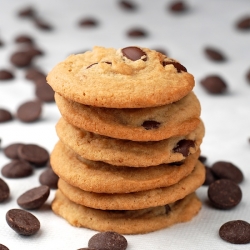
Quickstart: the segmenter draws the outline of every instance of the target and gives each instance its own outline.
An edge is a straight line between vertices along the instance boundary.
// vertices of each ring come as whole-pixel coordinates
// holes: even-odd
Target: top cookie
[[[100,107],[115,108],[140,108],[160,106],[174,102],[179,100],[188,94],[194,87],[194,77],[188,73],[185,67],[175,60],[171,59],[160,53],[146,48],[134,47],[127,47],[122,49],[106,48],[95,46],[92,51],[88,51],[83,54],[72,55],[62,62],[56,65],[48,75],[47,80],[55,92],[59,93],[66,98],[82,104]]]

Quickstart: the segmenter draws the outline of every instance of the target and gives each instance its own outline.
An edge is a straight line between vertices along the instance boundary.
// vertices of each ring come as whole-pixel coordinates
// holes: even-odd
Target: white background
[[[37,45],[45,51],[45,55],[36,59],[35,64],[47,72],[57,63],[72,53],[77,53],[91,48],[95,45],[119,48],[131,45],[153,48],[164,48],[170,56],[180,61],[196,79],[196,85],[194,89],[202,105],[202,118],[206,127],[206,134],[201,148],[202,154],[208,157],[208,166],[219,160],[231,161],[243,171],[245,178],[244,182],[240,184],[243,194],[243,199],[237,207],[228,211],[222,211],[212,208],[209,204],[207,197],[207,187],[200,187],[197,193],[203,203],[202,211],[191,222],[177,225],[167,229],[144,235],[126,236],[129,245],[127,250],[178,249],[190,249],[194,250],[209,249],[249,249],[250,245],[233,245],[223,241],[219,238],[218,231],[221,225],[230,220],[242,219],[250,222],[250,185],[249,181],[250,171],[250,145],[248,141],[250,134],[250,86],[245,77],[246,73],[250,68],[250,31],[242,32],[235,29],[235,22],[244,15],[250,15],[250,2],[246,0],[212,0],[208,1],[194,0],[187,1],[190,11],[184,14],[177,15],[170,13],[167,9],[169,1],[165,0],[151,1],[137,0],[138,10],[134,12],[127,12],[119,8],[117,1],[111,0],[102,1],[58,0],[29,1],[21,0],[0,0],[0,38],[5,42],[5,46],[0,49],[0,68],[8,68],[13,69],[16,75],[16,79],[8,82],[0,82],[0,108],[6,108],[15,113],[19,105],[23,102],[34,98],[34,86],[28,81],[24,79],[24,70],[16,69],[9,63],[9,56],[18,48],[14,41],[15,37],[20,34],[28,34],[34,37]],[[16,200],[18,196],[28,189],[39,185],[38,178],[43,169],[38,169],[31,177],[15,180],[3,178],[9,185],[11,192],[10,200],[0,204],[0,243],[8,246],[10,250],[21,249],[57,249],[63,250],[76,249],[87,246],[88,239],[97,232],[91,230],[75,228],[69,225],[65,220],[58,217],[50,211],[49,204],[53,199],[54,191],[52,191],[46,205],[39,210],[33,212],[39,219],[41,223],[41,230],[35,235],[31,237],[24,237],[16,234],[6,223],[5,214],[9,209],[18,207]],[[16,120],[0,125],[0,135],[3,147],[16,142],[33,143],[41,145],[50,151],[58,140],[55,131],[55,125],[60,116],[56,104],[44,104],[41,120],[37,123],[25,124]],[[229,86],[228,92],[222,96],[214,96],[206,93],[200,85],[200,80],[208,74],[220,74]],[[30,5],[37,9],[40,16],[55,28],[50,32],[37,30],[29,20],[20,19],[17,15],[17,11]],[[203,50],[205,46],[211,46],[221,49],[225,54],[228,60],[223,63],[215,63],[208,60],[204,55]],[[135,39],[126,37],[126,31],[133,27],[141,27],[148,31],[148,38]],[[80,18],[92,16],[99,20],[100,24],[97,28],[80,28],[77,24]],[[10,161],[0,151],[0,168]]]

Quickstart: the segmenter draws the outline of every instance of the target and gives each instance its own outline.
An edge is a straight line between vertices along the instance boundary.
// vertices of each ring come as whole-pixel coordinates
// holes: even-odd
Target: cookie
[[[68,183],[86,191],[101,193],[129,193],[161,187],[166,187],[174,184],[178,182],[186,176],[190,174],[194,168],[200,152],[196,152],[195,154],[189,156],[182,165],[177,164],[165,164],[144,168],[136,168],[130,167],[114,166],[101,162],[90,161],[82,158],[79,160],[74,152],[68,148],[59,141],[55,146],[51,154],[51,158],[50,160],[52,168],[57,175]]]
[[[191,74],[187,72],[186,68],[178,62],[156,51],[145,48],[135,47],[129,47],[121,49],[107,48],[95,46],[92,51],[88,51],[82,54],[71,55],[62,62],[56,65],[50,72],[47,77],[47,81],[54,91],[69,99],[82,104],[100,107],[115,108],[144,108],[165,105],[179,100],[188,94],[194,88],[194,78]]]
[[[200,115],[201,109],[199,101],[193,92],[190,92],[187,96],[178,101],[171,104],[153,108],[125,109],[99,108],[85,105],[69,100],[68,100],[56,93],[55,98],[56,103],[61,114],[67,122],[79,128],[98,134],[120,139],[124,139],[136,141],[156,141],[161,140],[175,136],[180,136],[188,134],[198,126],[200,122]]]
[[[82,157],[94,161],[102,161],[114,165],[120,166],[145,167],[166,163],[182,161],[189,155],[195,153],[199,148],[204,135],[204,126],[202,122],[200,124],[196,129],[186,136],[172,137],[172,138],[159,141],[147,142],[140,142],[116,139],[88,132],[73,126],[61,118],[56,125],[57,134],[61,141]],[[180,142],[184,141],[189,142],[189,145],[184,145],[181,152],[176,151]]]
[[[199,211],[202,204],[194,192],[183,199],[167,206],[162,206],[149,209],[133,211],[101,210],[86,207],[73,202],[68,199],[58,190],[52,204],[52,209],[55,213],[68,221],[72,226],[88,228],[99,231],[111,231],[123,234],[141,234],[150,232],[169,227],[175,224],[190,221]]]
[[[113,194],[97,193],[84,191],[69,184],[61,179],[59,179],[58,186],[62,193],[69,199],[75,203],[94,208],[98,209],[107,210],[134,210],[147,208],[152,207],[160,206],[171,203],[183,198],[193,192],[203,184],[205,177],[205,170],[203,165],[198,161],[195,168],[192,173],[175,184],[167,187],[148,190],[144,191],[128,193],[124,194]]]

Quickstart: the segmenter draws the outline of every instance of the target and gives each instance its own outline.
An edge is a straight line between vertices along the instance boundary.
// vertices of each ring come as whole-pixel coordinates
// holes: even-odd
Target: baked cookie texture
[[[205,168],[199,160],[200,148],[205,132],[204,124],[200,118],[201,112],[200,102],[193,91],[194,83],[194,78],[181,63],[158,52],[145,48],[132,46],[120,49],[96,47],[92,51],[70,56],[53,68],[47,77],[48,84],[55,90],[55,100],[62,117],[58,121],[55,129],[59,139],[51,153],[50,162],[55,173],[59,176],[58,189],[52,204],[53,211],[74,226],[88,228],[99,231],[114,231],[124,234],[133,234],[146,233],[165,228],[181,222],[189,221],[200,211],[201,203],[194,192],[204,183],[205,173]]]

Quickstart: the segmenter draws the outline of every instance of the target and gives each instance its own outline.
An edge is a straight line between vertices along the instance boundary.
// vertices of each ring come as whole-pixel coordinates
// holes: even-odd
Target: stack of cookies
[[[92,51],[70,56],[64,61],[55,66],[48,75],[47,80],[55,92],[55,98],[61,117],[56,126],[56,130],[59,140],[51,154],[51,165],[55,173],[59,176],[58,189],[52,204],[53,211],[74,226],[90,228],[99,231],[113,231],[123,234],[134,234],[151,232],[181,222],[189,221],[197,214],[201,207],[201,203],[195,194],[196,189],[203,184],[205,173],[204,167],[199,161],[200,147],[204,134],[204,126],[200,118],[201,107],[199,102],[192,90],[194,86],[194,79],[180,63],[158,52],[146,48],[134,47],[128,47],[116,50],[112,48],[94,47]]]

